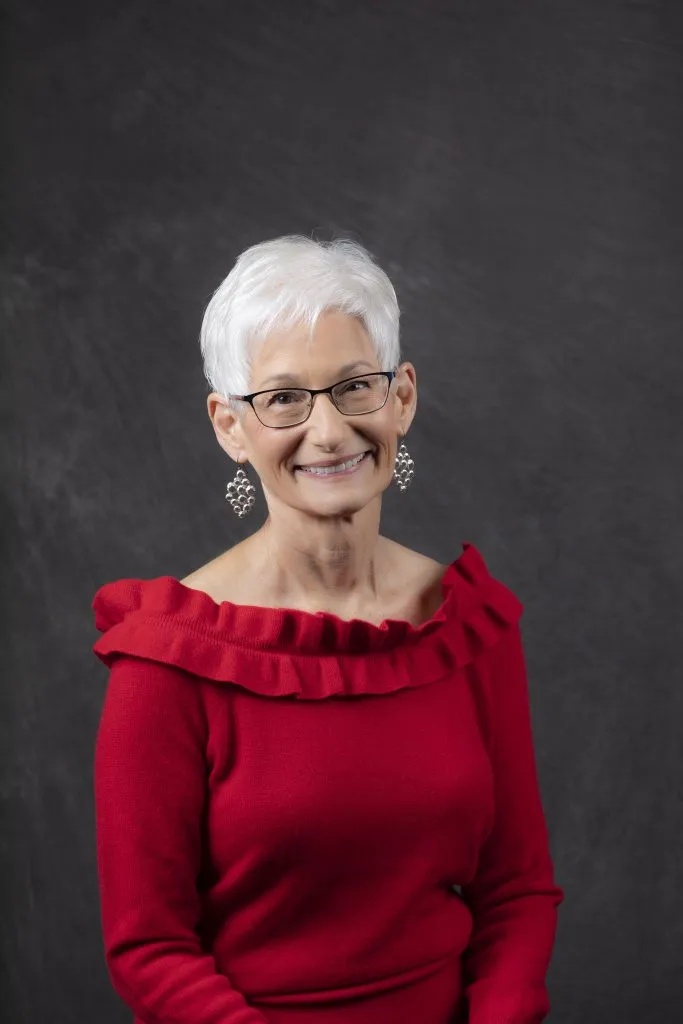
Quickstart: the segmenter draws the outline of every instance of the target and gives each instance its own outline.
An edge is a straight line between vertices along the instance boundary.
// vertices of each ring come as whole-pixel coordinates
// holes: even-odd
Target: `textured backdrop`
[[[122,576],[184,575],[252,531],[266,514],[262,494],[252,519],[238,522],[223,497],[234,470],[209,425],[197,337],[204,305],[243,247],[281,233],[351,234],[368,246],[394,279],[403,312],[403,357],[416,364],[420,404],[409,438],[417,476],[408,493],[386,492],[382,532],[446,562],[470,539],[522,601],[538,764],[558,881],[566,890],[549,982],[553,1024],[658,1024],[675,1019],[683,1001],[681,884],[682,675],[683,307],[683,4],[637,0],[275,2],[18,0],[3,5],[4,141],[2,214],[3,418],[2,485],[4,671],[0,699],[3,770],[1,998],[7,1024],[124,1024],[131,1016],[110,987],[101,946],[95,861],[91,755],[107,676],[89,649],[96,638],[89,601],[101,583]]]

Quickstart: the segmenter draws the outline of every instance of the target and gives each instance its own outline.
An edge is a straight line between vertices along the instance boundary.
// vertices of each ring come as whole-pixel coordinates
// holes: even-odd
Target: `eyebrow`
[[[288,373],[284,373],[266,378],[261,385],[261,390],[269,383],[297,383],[298,379],[295,374]],[[374,369],[371,363],[365,360],[361,360],[343,365],[338,371],[340,375],[339,380],[344,379],[345,375],[349,373],[356,368],[365,366]]]

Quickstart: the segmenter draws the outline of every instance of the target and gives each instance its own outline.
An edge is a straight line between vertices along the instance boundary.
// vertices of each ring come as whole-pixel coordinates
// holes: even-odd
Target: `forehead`
[[[328,311],[320,316],[312,333],[306,325],[298,324],[292,327],[273,331],[264,338],[255,355],[252,367],[252,378],[255,389],[274,387],[284,384],[311,385],[324,378],[327,383],[368,370],[380,370],[369,334],[360,320],[337,311]]]

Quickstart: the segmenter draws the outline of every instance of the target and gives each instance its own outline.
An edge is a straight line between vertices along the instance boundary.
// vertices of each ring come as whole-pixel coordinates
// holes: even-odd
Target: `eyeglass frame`
[[[375,375],[381,375],[387,377],[389,384],[384,402],[371,412],[376,412],[385,407],[388,398],[392,380],[397,376],[397,369],[388,371],[374,371],[345,378],[326,388],[318,389],[310,389],[293,385],[289,387],[285,385],[275,388],[261,390],[247,395],[227,395],[226,397],[248,402],[262,425],[270,429],[287,429],[294,426],[298,426],[306,422],[312,413],[315,397],[319,394],[329,394],[332,403],[337,411],[346,416],[354,416],[371,415],[367,412],[361,413],[345,413],[338,407],[332,394],[333,389],[340,384],[360,378]],[[294,391],[307,391],[311,397],[308,413],[304,419],[291,424],[276,426],[264,423],[260,418],[253,404],[253,400],[257,395],[280,391]]]

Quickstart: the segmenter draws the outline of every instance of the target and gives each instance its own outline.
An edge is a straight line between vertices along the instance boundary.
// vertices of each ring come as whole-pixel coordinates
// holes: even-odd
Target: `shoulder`
[[[449,565],[443,564],[427,555],[404,546],[395,541],[383,537],[386,547],[387,564],[406,582],[411,579],[416,582],[434,580],[441,580]]]
[[[224,601],[240,602],[239,584],[248,576],[246,560],[244,556],[243,542],[231,547],[178,581],[186,587],[206,593],[217,603]]]
[[[434,559],[391,540],[383,539],[385,543],[385,576],[388,588],[384,598],[384,614],[405,619],[419,626],[432,617],[443,602],[443,581],[449,567]]]

